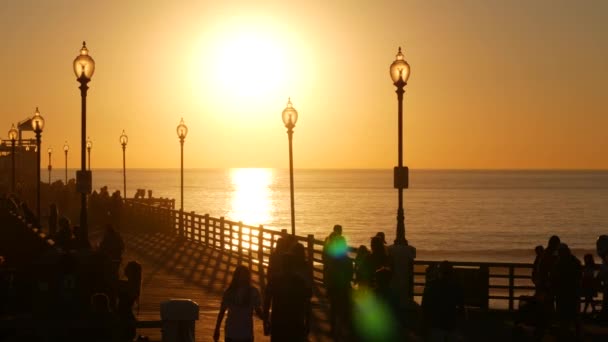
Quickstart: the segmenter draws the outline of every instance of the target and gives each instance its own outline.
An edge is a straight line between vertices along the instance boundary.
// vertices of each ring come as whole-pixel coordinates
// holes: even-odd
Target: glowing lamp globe
[[[390,67],[390,73],[393,83],[397,83],[401,80],[405,85],[409,79],[410,73],[410,67],[408,63],[404,60],[404,56],[401,51],[401,47],[399,47],[398,53],[395,60]]]
[[[39,107],[36,107],[36,111],[34,116],[31,120],[32,129],[36,132],[38,133],[43,131],[44,123],[45,123],[44,119],[40,114],[38,108]]]
[[[69,149],[69,147],[67,143],[67,141],[66,141],[63,147],[64,152],[65,152],[67,153]]]
[[[11,128],[8,132],[8,139],[11,140],[17,140],[18,136],[18,132],[13,124]]]
[[[178,137],[182,140],[185,139],[188,133],[188,129],[184,122],[183,118],[182,117],[179,124],[177,127],[177,133]]]
[[[128,142],[128,138],[124,130],[123,130],[121,135],[119,139],[121,145],[126,146]]]
[[[95,68],[95,63],[89,54],[88,50],[86,46],[86,42],[83,41],[83,45],[80,51],[80,53],[75,59],[73,64],[75,75],[79,78],[83,77],[88,80],[90,80],[94,72]]]
[[[89,151],[92,147],[92,142],[88,136],[86,144],[86,147]]]
[[[298,114],[296,110],[294,109],[290,99],[289,98],[286,108],[283,110],[282,115],[282,119],[286,127],[290,129],[295,127],[295,125],[298,119]]]

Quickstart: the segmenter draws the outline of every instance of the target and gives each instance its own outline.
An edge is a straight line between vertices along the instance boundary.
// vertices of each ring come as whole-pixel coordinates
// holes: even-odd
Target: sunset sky
[[[46,121],[42,151],[53,146],[59,158],[65,140],[71,147],[70,167],[79,166],[80,118],[80,93],[71,65],[85,39],[97,66],[88,92],[88,134],[93,141],[92,169],[123,166],[119,136],[124,128],[128,135],[127,160],[129,168],[179,168],[179,143],[175,129],[182,116],[190,131],[185,143],[185,168],[262,167],[288,167],[287,135],[280,116],[289,96],[300,115],[294,133],[295,168],[392,168],[397,162],[397,100],[388,70],[400,45],[412,69],[404,100],[404,162],[412,168],[522,169],[535,168],[584,169],[608,169],[608,19],[608,1],[315,1],[129,1],[5,0],[0,7],[0,137],[6,139],[10,125],[32,115],[37,105]],[[49,161],[43,154],[42,166]]]

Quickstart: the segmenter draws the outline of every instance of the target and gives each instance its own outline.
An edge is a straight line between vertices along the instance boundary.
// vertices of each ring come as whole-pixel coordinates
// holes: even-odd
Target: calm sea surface
[[[593,251],[596,238],[601,234],[608,234],[608,171],[465,171],[413,170],[410,177],[410,189],[404,191],[407,239],[418,249],[418,259],[482,260],[532,262],[534,245],[545,244],[551,234],[556,234],[582,257],[582,253]],[[379,231],[385,231],[389,244],[394,238],[396,224],[397,190],[392,188],[392,170],[295,170],[295,206],[297,235],[313,234],[321,239],[330,232],[335,223],[344,226],[344,234],[351,245],[369,244],[370,237]],[[184,171],[184,210],[218,217],[223,216],[230,220],[279,229],[290,229],[290,202],[288,169],[193,169]],[[179,199],[179,170],[137,170],[127,170],[127,191],[130,198],[138,188],[152,189],[155,197],[169,197]],[[122,170],[93,170],[94,189],[106,185],[111,189],[122,189]],[[63,172],[55,172],[59,178]]]

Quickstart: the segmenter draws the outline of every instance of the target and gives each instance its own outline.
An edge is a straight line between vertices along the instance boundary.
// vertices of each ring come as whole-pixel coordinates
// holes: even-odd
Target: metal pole
[[[289,152],[290,174],[290,186],[291,208],[291,225],[292,235],[296,236],[295,235],[295,212],[294,195],[294,191],[293,168],[293,160],[292,141],[293,131],[290,127],[288,131],[289,145]]]
[[[51,175],[52,167],[51,156],[51,152],[49,152],[49,157],[48,174],[48,180],[49,186],[51,183]]]
[[[12,150],[11,154],[12,160],[12,192],[15,193],[15,139],[11,139],[12,143]]]
[[[396,92],[398,96],[398,167],[400,171],[403,167],[403,137],[402,139],[403,131],[403,114],[402,107],[405,82],[398,82]],[[397,231],[396,238],[399,242],[405,239],[405,222],[403,204],[403,185],[399,181],[400,185],[398,191],[398,202],[397,225]]]
[[[181,198],[180,207],[180,228],[179,226],[180,231],[179,232],[180,236],[184,236],[183,217],[183,204],[184,200],[183,193],[183,152],[184,139],[180,137],[180,149],[181,153],[180,162],[181,162],[180,167],[180,200]]]
[[[86,173],[86,112],[86,99],[89,79],[85,78],[84,74],[79,78],[81,94],[81,173],[84,177]],[[82,233],[82,243],[89,247],[88,232],[87,205],[87,194],[84,189],[80,189],[81,193],[81,202],[80,225]]]
[[[126,144],[122,144],[123,154],[123,193],[124,191],[123,197],[125,201],[127,197],[126,190],[126,155],[125,157],[126,151]]]
[[[39,129],[36,132],[37,155],[36,160],[37,158],[36,176],[36,191],[37,195],[36,199],[37,211],[38,229],[41,227],[40,220],[41,222],[40,209],[40,183],[41,183],[40,179],[41,175],[40,176],[41,152],[40,150],[41,146],[41,133]]]
[[[91,149],[89,148],[87,148],[88,158],[88,169],[90,172],[91,168]]]
[[[68,162],[67,163],[68,157],[68,151],[64,151],[65,153],[65,184],[67,187],[68,181],[68,174],[67,170]]]

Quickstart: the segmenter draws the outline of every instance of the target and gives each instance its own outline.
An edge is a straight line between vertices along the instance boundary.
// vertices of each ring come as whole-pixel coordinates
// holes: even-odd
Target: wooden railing
[[[257,273],[261,288],[264,288],[269,258],[279,237],[287,235],[287,230],[278,231],[261,226],[253,226],[228,220],[223,217],[217,218],[185,211],[182,216],[184,224],[180,224],[180,211],[146,205],[138,202],[127,201],[124,210],[129,227],[137,227],[145,232],[158,231],[170,234],[178,234],[189,240],[194,241],[219,250],[230,251],[238,257],[239,262],[249,266],[253,273]],[[534,289],[531,279],[532,264],[520,263],[451,262],[455,269],[455,274],[461,277],[468,303],[483,309],[515,310],[519,296],[532,294]],[[318,284],[323,283],[323,263],[322,258],[323,242],[312,235],[294,237],[305,246],[309,263],[311,267],[313,280]],[[424,290],[426,269],[439,261],[415,260],[414,265],[414,296],[419,303]],[[350,248],[350,257],[354,258],[355,248]]]

